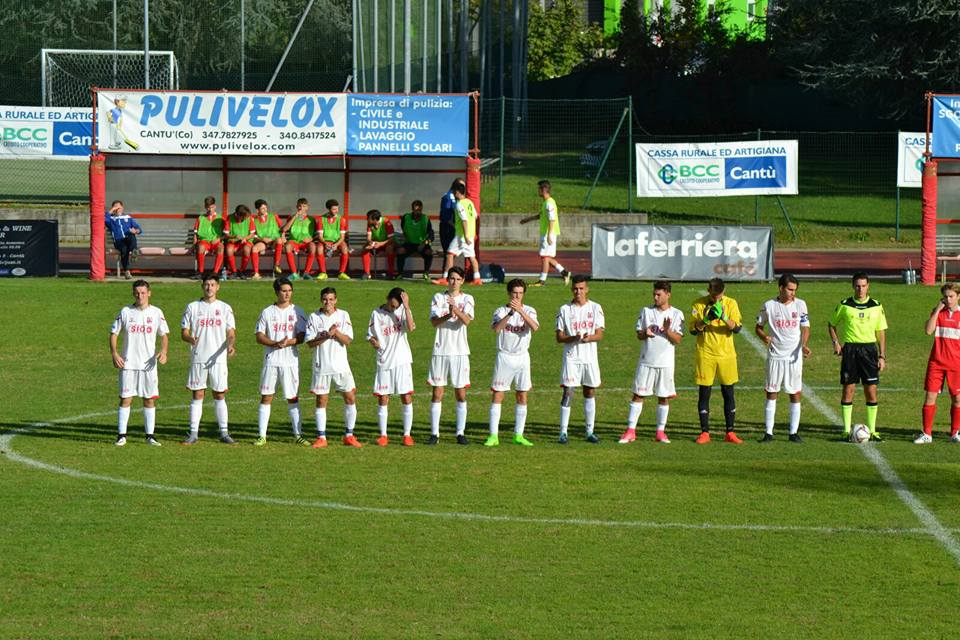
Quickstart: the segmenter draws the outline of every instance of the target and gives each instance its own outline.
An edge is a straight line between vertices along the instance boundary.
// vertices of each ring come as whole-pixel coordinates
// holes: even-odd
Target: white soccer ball
[[[868,427],[864,424],[856,424],[852,426],[850,437],[850,441],[859,444],[866,442],[870,439],[870,432]]]

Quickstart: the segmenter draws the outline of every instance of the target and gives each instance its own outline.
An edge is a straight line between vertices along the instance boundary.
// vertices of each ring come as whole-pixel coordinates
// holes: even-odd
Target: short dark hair
[[[453,187],[452,186],[452,191],[456,194],[466,194],[466,187],[465,183],[455,183]]]
[[[139,287],[144,287],[150,290],[150,286],[148,282],[142,279],[137,279],[132,284],[132,291]]]
[[[339,202],[335,199],[328,199],[325,203],[325,208],[329,210],[330,209],[334,206],[339,206]]]
[[[796,284],[799,288],[799,282],[797,278],[791,273],[783,273],[778,280],[778,287],[785,287],[789,284]]]
[[[402,303],[402,296],[405,291],[399,287],[395,287],[388,292],[386,298],[388,301],[392,299],[396,300],[397,302]]]
[[[551,192],[552,186],[551,188],[551,183],[547,180],[540,180],[538,183],[538,187],[544,189],[549,193]]]
[[[857,280],[866,280],[869,284],[870,279],[867,273],[862,271],[860,271],[853,274],[851,282],[855,284]]]
[[[234,215],[250,215],[251,213],[250,209],[246,205],[240,204],[235,209]]]
[[[717,293],[722,293],[725,289],[725,284],[722,278],[711,278],[708,283],[708,292]]]
[[[333,287],[326,287],[321,290],[320,295],[321,299],[325,296],[329,294],[334,294],[332,295],[337,296],[337,292],[335,288]]]
[[[525,292],[527,289],[527,283],[522,279],[517,278],[510,280],[507,284],[507,292],[511,293],[514,288],[520,287]]]
[[[259,209],[262,205],[266,205],[269,203],[263,199],[256,199],[254,203],[254,209]]]
[[[576,274],[572,276],[571,282],[571,286],[579,283],[583,283],[588,282],[589,279],[587,275],[581,274]]]
[[[655,291],[659,290],[664,291],[670,293],[672,289],[670,281],[664,280],[658,280],[653,283],[653,290]]]
[[[458,266],[453,266],[448,270],[447,274],[448,278],[450,274],[458,274],[461,278],[465,280],[465,273],[464,269]]]
[[[216,199],[212,196],[208,196],[204,198],[204,207],[206,208],[216,203]]]
[[[297,208],[301,207],[303,205],[308,205],[309,203],[308,199],[302,197],[297,200],[296,204]]]
[[[374,221],[379,220],[382,216],[381,212],[376,209],[371,209],[366,213],[366,217],[370,220]]]
[[[419,205],[422,209],[423,204],[421,200],[417,199],[411,203],[411,208],[415,208]]]
[[[214,271],[205,271],[201,277],[201,283],[211,280],[215,281],[219,283],[220,280],[218,274]]]
[[[275,279],[273,285],[274,292],[278,294],[282,286],[287,285],[293,288],[292,282],[287,277],[283,276]]]
[[[458,184],[459,185],[460,184],[465,185],[465,182],[463,178],[457,177],[459,178],[454,179],[451,185],[451,190],[455,190]]]
[[[114,200],[111,204],[111,208],[116,205],[119,204],[120,204],[122,207],[124,203],[120,200]]]

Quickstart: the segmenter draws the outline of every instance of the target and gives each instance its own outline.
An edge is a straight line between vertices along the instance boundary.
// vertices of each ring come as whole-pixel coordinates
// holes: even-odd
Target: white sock
[[[456,405],[456,435],[465,435],[465,430],[467,414],[467,403],[458,401]]]
[[[127,407],[120,406],[118,409],[118,435],[122,436],[126,436],[131,409],[128,405]]]
[[[271,411],[271,405],[261,403],[258,408],[258,433],[259,437],[264,438],[266,437]]]
[[[546,281],[547,277],[548,274],[545,272],[541,272],[539,278],[540,281],[542,282]]]
[[[348,436],[353,433],[355,426],[357,414],[357,409],[355,404],[349,404],[344,406],[344,414],[345,432]]]
[[[635,430],[643,408],[643,401],[639,402],[631,402],[629,406],[628,419],[628,429]]]
[[[315,417],[318,436],[326,437],[326,423],[327,421],[326,408],[317,407],[315,410]]]
[[[791,435],[797,433],[799,427],[801,411],[801,402],[790,403],[789,426],[789,432]]]
[[[144,429],[146,435],[153,435],[155,430],[156,408],[152,407],[149,408],[143,407]]]
[[[497,436],[499,432],[499,421],[500,423],[502,405],[498,403],[491,403],[489,411],[489,430],[491,436]]]
[[[527,413],[527,405],[517,404],[515,408],[515,435],[523,435]]]
[[[565,406],[561,405],[560,410],[560,432],[562,435],[566,435],[568,431],[571,409],[569,406]]]
[[[594,429],[595,416],[596,406],[596,398],[584,398],[585,431],[587,435],[593,434]]]
[[[381,436],[387,436],[387,426],[389,411],[389,405],[378,405],[378,421],[379,431]]]
[[[411,403],[402,405],[402,413],[403,435],[407,436],[411,435],[413,419],[413,405]]]
[[[565,270],[561,264],[557,263],[555,266],[556,271],[561,274],[562,274],[564,270]]]
[[[771,435],[773,434],[777,402],[776,399],[767,399],[766,401],[764,415],[766,433]]]
[[[301,436],[301,420],[299,406],[298,402],[291,403],[288,403],[288,412],[291,422],[292,430],[295,437]]]
[[[199,428],[199,424],[201,420],[203,409],[203,399],[192,399],[189,408],[189,431],[194,434],[198,433]]]
[[[439,424],[441,415],[442,403],[440,402],[431,402],[430,412],[431,434],[435,436],[439,436]]]
[[[226,434],[228,431],[228,409],[225,399],[214,399],[214,408],[219,430],[221,434]]]
[[[656,411],[656,430],[661,432],[664,431],[667,422],[670,406],[665,404],[658,404]]]
[[[474,281],[480,280],[481,278],[479,271],[474,271],[473,273],[473,277]]]

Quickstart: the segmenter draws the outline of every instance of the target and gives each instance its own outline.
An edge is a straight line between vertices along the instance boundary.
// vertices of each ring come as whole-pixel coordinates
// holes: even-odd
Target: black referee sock
[[[733,385],[721,385],[721,392],[723,397],[724,407],[724,411],[726,431],[730,432],[734,430],[734,425],[736,413],[736,404]]]
[[[712,388],[708,386],[699,385],[698,402],[698,412],[701,429],[702,432],[709,432],[709,406]]]

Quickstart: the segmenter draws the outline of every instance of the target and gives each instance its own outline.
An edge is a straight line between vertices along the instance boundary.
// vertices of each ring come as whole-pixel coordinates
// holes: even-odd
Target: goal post
[[[41,82],[42,106],[77,107],[87,107],[91,104],[90,87],[108,87],[124,89],[143,88],[146,70],[144,50],[41,49]],[[157,90],[179,90],[179,71],[176,56],[172,51],[149,51],[149,73],[150,87]]]

